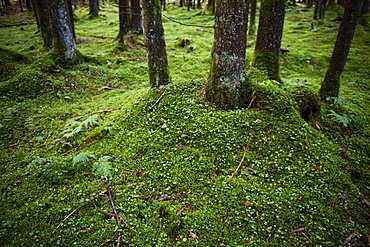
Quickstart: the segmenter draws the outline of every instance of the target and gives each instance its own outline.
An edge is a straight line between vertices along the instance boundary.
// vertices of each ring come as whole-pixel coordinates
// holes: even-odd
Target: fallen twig
[[[118,214],[115,204],[114,199],[113,201],[112,195],[110,189],[109,181],[107,177],[106,176],[107,187],[108,195],[112,206],[114,211],[114,217],[115,217],[118,224],[121,222],[121,218],[118,215]],[[132,230],[132,231],[137,232],[137,231],[129,226],[127,222],[125,222],[122,218],[122,220],[126,226]]]
[[[238,166],[231,176],[224,182],[225,184],[229,182],[237,172],[239,169],[245,158],[245,156],[249,146],[251,138],[253,137],[251,135],[246,146],[244,150],[244,153],[242,158]]]
[[[107,215],[111,217],[115,217],[117,216],[113,213],[107,212],[96,208],[97,211],[103,214]]]
[[[110,186],[108,178],[106,176],[107,187],[108,195],[112,206],[114,211],[114,215],[116,219],[117,223],[120,223],[120,216],[119,218],[118,214],[115,204],[114,200],[113,200],[110,188]]]
[[[157,100],[150,108],[154,108],[154,107],[162,98],[165,94],[166,93],[165,90]]]
[[[248,109],[250,109],[252,105],[256,98],[255,94],[256,92],[256,91],[254,91],[251,96],[251,100],[247,108]]]
[[[354,238],[356,235],[356,233],[351,233],[342,244],[341,246],[345,246],[351,242]]]
[[[51,234],[54,234],[57,229],[66,221],[69,217],[79,209],[86,204],[88,203],[86,201],[85,203],[81,205],[74,210],[64,218],[52,232]]]

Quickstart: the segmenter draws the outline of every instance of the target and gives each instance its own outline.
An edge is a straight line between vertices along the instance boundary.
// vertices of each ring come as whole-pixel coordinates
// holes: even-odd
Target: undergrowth
[[[340,98],[331,98],[331,103],[318,103],[317,92],[330,57],[339,23],[330,21],[338,15],[340,8],[328,13],[326,20],[312,21],[312,10],[307,12],[300,6],[288,9],[283,44],[291,52],[281,56],[282,85],[266,79],[256,71],[249,69],[248,76],[256,99],[251,108],[228,111],[218,110],[204,98],[204,86],[208,74],[213,31],[205,27],[184,26],[164,18],[164,23],[172,84],[154,90],[148,87],[146,56],[142,44],[143,36],[128,36],[125,49],[118,49],[115,38],[118,31],[118,13],[116,7],[104,5],[99,17],[91,19],[86,8],[77,9],[76,29],[79,50],[89,58],[87,62],[68,69],[61,69],[49,59],[36,32],[36,25],[4,28],[0,34],[1,110],[0,116],[1,190],[0,242],[2,246],[91,246],[110,245],[155,246],[339,246],[351,235],[350,245],[359,246],[368,244],[369,198],[369,88],[368,51],[369,33],[359,26],[343,77]],[[212,25],[212,16],[201,8],[187,11],[171,4],[163,14],[186,24]],[[115,217],[112,202],[118,211],[120,224]],[[247,50],[247,60],[251,59],[253,48]]]

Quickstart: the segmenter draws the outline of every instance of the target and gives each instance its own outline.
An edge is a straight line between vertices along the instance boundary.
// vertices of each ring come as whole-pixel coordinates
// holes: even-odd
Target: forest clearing
[[[73,13],[77,60],[60,57],[64,50],[47,43],[32,11],[20,10],[17,2],[12,2],[13,10],[1,9],[0,18],[0,246],[359,246],[369,246],[370,239],[370,24],[363,19],[357,24],[340,81],[339,96],[326,95],[322,86],[327,73],[345,9],[334,2],[319,19],[314,15],[315,9],[299,1],[283,6],[282,37],[278,55],[264,60],[276,63],[258,66],[256,49],[261,1],[257,1],[256,30],[252,33],[247,8],[242,11],[243,5],[220,12],[224,1],[215,0],[216,10],[207,9],[207,1],[199,1],[200,6],[180,7],[178,1],[168,3],[158,11],[164,30],[164,59],[158,71],[150,56],[149,38],[159,33],[149,33],[153,21],[143,20],[144,31],[138,26],[123,33],[119,15],[119,2],[100,1],[100,10],[93,16],[88,2],[76,2]],[[250,30],[216,39],[222,27],[222,17],[226,12],[232,25],[236,23]],[[226,50],[235,52],[225,58],[216,53],[228,45]],[[149,1],[160,3],[156,0],[143,0],[145,9]],[[241,73],[228,75],[235,70]],[[241,14],[229,14],[238,10]]]

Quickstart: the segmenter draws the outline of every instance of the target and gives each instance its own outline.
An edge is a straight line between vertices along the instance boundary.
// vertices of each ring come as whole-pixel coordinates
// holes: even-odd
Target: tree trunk
[[[73,32],[70,25],[71,21],[70,22],[69,14],[67,8],[67,2],[64,0],[52,0],[47,4],[49,4],[50,14],[52,25],[53,40],[52,43],[54,53],[56,57],[56,62],[63,66],[73,65],[83,61],[81,54],[77,51],[75,40],[73,36]]]
[[[246,102],[242,98],[245,94],[245,89],[246,85],[245,78],[245,64],[246,42],[246,36],[248,20],[248,0],[232,0],[226,1],[220,0],[216,0],[215,26],[214,35],[214,41],[212,53],[210,73],[206,87],[206,98],[222,109],[234,109],[239,106],[243,107]]]
[[[179,7],[183,7],[184,5],[184,0],[180,0]]]
[[[130,21],[129,17],[130,19],[128,4],[128,0],[119,0],[119,32],[117,38],[118,40],[119,38],[119,42],[123,42],[123,39],[125,35],[129,32]]]
[[[370,26],[370,0],[364,0],[363,7],[362,5],[361,13],[359,21],[359,24],[363,26]]]
[[[137,32],[142,33],[142,18],[141,13],[140,0],[131,0],[131,5],[132,11],[131,9],[132,17],[132,30]]]
[[[46,1],[47,0],[34,0],[33,3],[34,3],[34,7],[35,15],[39,24],[39,28],[41,32],[43,40],[44,46],[44,48],[49,49],[53,48],[52,47],[52,32],[50,15],[48,11],[48,5]]]
[[[329,67],[327,71],[319,92],[321,100],[325,100],[329,97],[339,97],[340,81],[340,77],[344,69],[345,65],[353,38],[363,2],[365,0],[351,0],[346,2],[345,10],[344,12],[342,21],[338,31],[338,33],[335,45],[330,62]]]
[[[327,0],[316,0],[316,2],[314,12],[314,18],[315,20],[324,18],[325,11],[326,7],[326,4]]]
[[[337,0],[337,4],[343,7],[345,7],[346,1],[348,0]]]
[[[98,0],[89,0],[89,6],[90,10],[89,15],[94,16],[92,17],[97,17],[99,13],[99,4]]]
[[[285,9],[286,0],[262,0],[260,12],[259,23],[256,44],[255,48],[253,66],[267,72],[268,78],[274,80],[281,81],[279,69],[279,51],[281,44],[284,23]]]
[[[66,0],[67,8],[68,18],[69,22],[72,32],[74,40],[76,41],[75,27],[74,22],[74,17],[72,5],[72,0]]]
[[[170,83],[170,75],[168,69],[168,63],[166,51],[166,46],[164,36],[164,30],[162,25],[160,0],[141,0],[143,11],[143,24],[148,63],[148,71],[150,83],[151,87],[158,87]]]
[[[314,0],[307,0],[306,6],[307,8],[311,8],[313,5]]]
[[[32,8],[31,1],[29,0],[24,1],[26,2],[26,8],[28,12],[29,10],[29,12],[33,10]]]
[[[256,16],[257,0],[250,0],[251,5],[250,8],[250,20],[249,24],[248,35],[252,36],[255,35],[256,27]]]
[[[20,12],[23,12],[23,9],[22,0],[18,0],[20,8]]]

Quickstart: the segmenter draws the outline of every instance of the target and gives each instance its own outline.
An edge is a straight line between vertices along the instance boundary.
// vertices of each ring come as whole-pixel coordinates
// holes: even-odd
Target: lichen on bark
[[[51,18],[53,37],[52,43],[54,56],[56,57],[56,62],[63,66],[73,65],[83,61],[83,57],[82,56],[77,49],[74,37],[72,28],[70,24],[69,15],[67,11],[66,4],[65,0],[53,0],[49,2]]]
[[[206,98],[222,109],[234,109],[243,106],[245,103],[243,99],[243,91],[246,86],[245,79],[245,63],[246,37],[248,18],[248,0],[231,0],[227,1],[217,0],[216,3],[215,24],[214,43],[211,58],[211,67],[206,89]]]

